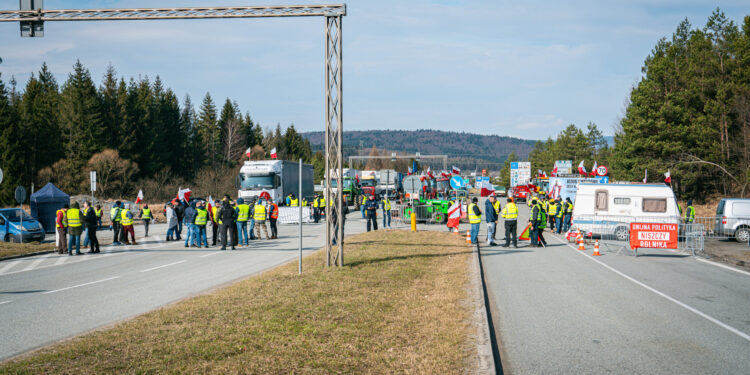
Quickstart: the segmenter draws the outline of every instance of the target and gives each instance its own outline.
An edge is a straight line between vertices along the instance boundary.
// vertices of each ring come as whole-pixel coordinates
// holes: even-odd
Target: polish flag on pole
[[[551,175],[553,176],[551,177],[556,177],[556,176],[558,172],[558,168],[556,164],[553,169]]]
[[[461,215],[461,203],[457,200],[448,210],[448,219],[446,224],[448,228],[455,228],[457,231],[459,226]]]
[[[538,169],[538,177],[542,178],[546,178],[548,177],[545,172],[540,169]]]
[[[248,158],[250,158],[252,154],[252,148],[250,147],[248,148],[247,149],[245,153]]]
[[[207,206],[206,208],[210,218],[212,222],[213,220],[213,213],[212,209],[213,199],[211,195],[210,194],[207,200]]]
[[[187,202],[188,202],[190,198],[191,192],[190,188],[182,189],[181,190],[181,186],[178,190],[178,200],[184,200]]]
[[[589,175],[592,176],[596,176],[596,172],[598,167],[596,160],[591,171]]]
[[[579,165],[578,168],[579,173],[584,176],[587,175],[587,172],[584,165],[584,160],[582,160]]]
[[[139,190],[139,192],[135,201],[135,204],[137,204],[143,201],[144,196],[142,190]]]
[[[460,175],[460,169],[454,166],[452,166],[452,173],[455,175]]]
[[[665,178],[665,182],[667,183],[670,183],[671,185],[671,175],[669,170],[664,174]]]
[[[413,167],[409,166],[407,171],[407,175],[411,175],[413,172],[412,168]]]
[[[271,158],[273,159],[277,159],[277,152],[276,148],[273,148],[270,153]]]

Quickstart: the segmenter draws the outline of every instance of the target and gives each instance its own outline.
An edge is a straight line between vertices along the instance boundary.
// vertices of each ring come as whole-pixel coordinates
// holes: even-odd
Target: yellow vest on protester
[[[501,205],[499,201],[497,199],[494,204],[493,202],[493,207],[496,213],[499,213],[500,211],[500,205]]]
[[[254,220],[258,221],[262,221],[266,220],[266,208],[264,205],[256,204],[254,207],[254,214],[253,216]]]
[[[503,210],[501,215],[504,219],[509,220],[516,220],[518,216],[518,209],[514,202],[513,204],[512,202],[507,204]]]
[[[95,213],[97,218],[101,218],[102,216],[102,210],[100,209],[95,209]]]
[[[200,226],[204,226],[207,224],[208,220],[208,211],[204,209],[200,208],[195,209],[197,212],[195,222],[195,224]]]
[[[223,224],[221,220],[218,215],[219,211],[219,208],[215,206],[212,206],[212,213],[214,220],[215,223],[218,224]]]
[[[326,206],[326,202],[325,198],[320,198],[320,204],[319,202],[320,206],[318,207],[322,208],[325,208]]]
[[[129,226],[133,224],[133,223],[132,219],[127,217],[127,215],[129,212],[129,210],[128,209],[124,209],[122,210],[121,211],[121,222],[123,226]]]
[[[142,211],[142,219],[150,219],[152,218],[151,214],[151,210],[147,208],[144,208]]]
[[[474,212],[473,208],[477,206],[476,204],[472,203],[468,206],[468,216],[470,224],[476,224],[481,223],[481,215],[476,215]]]
[[[249,217],[250,207],[248,204],[242,204],[238,205],[238,214],[237,221],[239,222],[243,222],[248,221]]]
[[[80,217],[80,209],[70,208],[67,212],[67,218],[68,226],[74,228],[83,226]]]
[[[298,198],[293,198],[295,199],[290,199],[290,206],[293,207],[297,207],[299,205]]]
[[[56,227],[61,228],[65,228],[68,226],[67,215],[65,211],[61,209],[57,211],[56,214],[58,214],[62,212],[63,216],[61,222],[62,220],[62,226],[56,223]]]
[[[110,217],[113,222],[119,222],[121,221],[119,216],[117,214],[117,210],[120,208],[118,207],[113,207],[110,212]]]
[[[386,211],[390,211],[391,209],[391,203],[389,199],[384,199],[383,202],[384,208]]]
[[[558,205],[556,204],[549,204],[548,208],[548,212],[550,216],[556,216]]]
[[[319,208],[320,206],[320,198],[315,198],[313,202],[313,207],[315,208]]]

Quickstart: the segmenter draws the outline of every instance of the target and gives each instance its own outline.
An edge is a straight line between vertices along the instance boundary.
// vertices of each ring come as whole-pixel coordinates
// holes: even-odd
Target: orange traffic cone
[[[594,251],[592,255],[595,256],[601,256],[600,252],[599,251],[599,241],[597,240],[596,239],[595,244]]]
[[[579,235],[579,245],[578,250],[583,251],[585,251],[584,243],[583,239],[581,235]]]
[[[470,232],[471,231],[467,230],[466,235],[466,242],[467,244],[471,244],[471,241]]]

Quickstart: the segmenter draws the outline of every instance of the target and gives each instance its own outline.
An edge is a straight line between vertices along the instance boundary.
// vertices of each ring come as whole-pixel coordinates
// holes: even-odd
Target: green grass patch
[[[476,372],[472,360],[475,350],[468,290],[470,249],[455,236],[435,232],[379,231],[354,236],[346,242],[346,267],[325,269],[322,251],[304,258],[302,276],[298,275],[296,261],[208,294],[199,296],[140,316],[105,330],[97,331],[38,351],[2,364],[0,373],[38,374],[43,373],[95,374],[108,373],[423,373],[436,374]]]
[[[42,243],[38,242],[22,243],[0,242],[0,259],[7,257],[32,253],[51,250],[54,250],[55,246],[54,243]]]

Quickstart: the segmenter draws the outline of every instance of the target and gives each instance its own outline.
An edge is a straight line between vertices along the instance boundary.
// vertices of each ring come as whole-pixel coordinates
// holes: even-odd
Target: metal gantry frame
[[[349,156],[349,166],[353,166],[352,161],[355,160],[385,159],[419,159],[421,162],[421,159],[442,159],[443,163],[443,169],[447,171],[447,165],[448,155],[427,155],[415,154],[413,155],[404,155],[388,156],[384,155],[380,156]]]
[[[46,21],[88,21],[133,20],[198,19],[229,18],[300,17],[310,17],[317,16],[325,18],[325,87],[326,185],[324,195],[326,202],[326,265],[344,266],[343,224],[344,220],[343,214],[342,147],[343,116],[342,21],[346,13],[346,4],[329,5],[250,6],[216,7],[147,8],[131,9],[41,9],[40,5],[33,6],[37,10],[0,10],[0,22],[42,23]],[[331,180],[337,180],[336,187],[332,189]],[[335,229],[337,244],[333,245]],[[34,36],[33,26],[29,36]],[[338,172],[332,175],[331,169]]]

